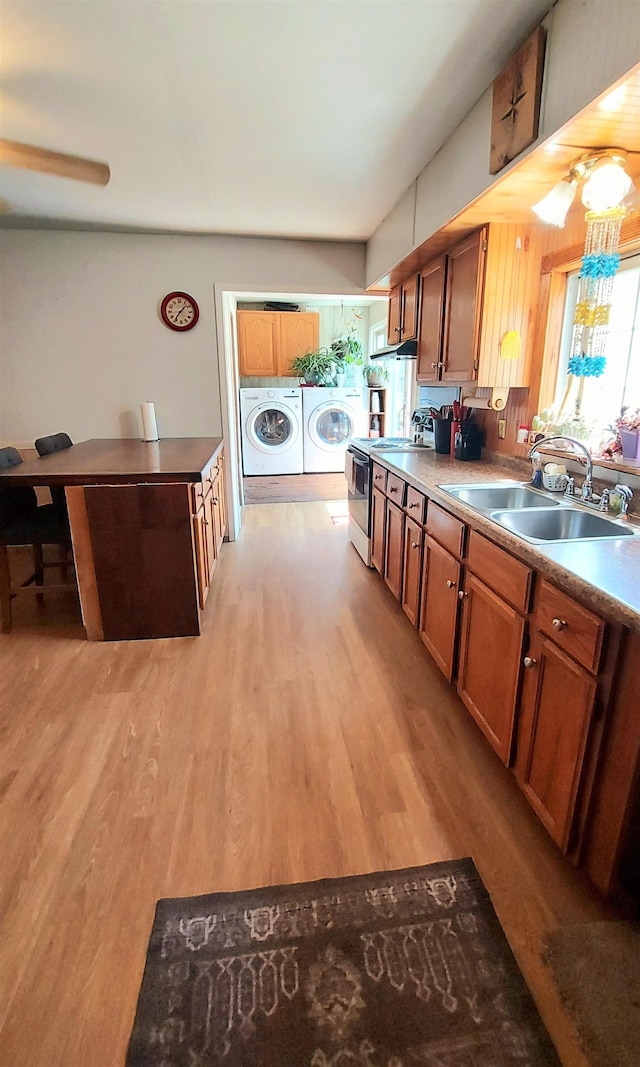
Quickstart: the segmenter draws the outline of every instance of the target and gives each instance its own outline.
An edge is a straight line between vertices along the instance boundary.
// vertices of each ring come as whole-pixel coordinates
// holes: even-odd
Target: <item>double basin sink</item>
[[[634,536],[634,529],[620,522],[587,510],[582,506],[567,502],[567,497],[557,501],[549,494],[518,483],[505,482],[482,485],[467,485],[439,486],[442,490],[488,517],[505,529],[531,543],[538,544],[563,541],[577,541],[597,539],[613,539]]]

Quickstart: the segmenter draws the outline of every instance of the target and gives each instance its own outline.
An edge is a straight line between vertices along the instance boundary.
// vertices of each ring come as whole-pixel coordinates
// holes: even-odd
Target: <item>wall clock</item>
[[[536,139],[538,133],[545,47],[545,30],[541,24],[520,47],[493,83],[493,95],[491,139],[490,173],[494,175]]]
[[[166,295],[161,304],[160,312],[162,320],[169,328],[179,332],[184,332],[190,330],[197,324],[199,317],[199,309],[195,299],[185,292],[175,291]]]

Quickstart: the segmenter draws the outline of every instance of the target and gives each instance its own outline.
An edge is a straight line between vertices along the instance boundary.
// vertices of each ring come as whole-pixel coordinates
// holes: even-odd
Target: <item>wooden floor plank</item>
[[[156,899],[358,873],[472,855],[566,1067],[588,1067],[540,954],[545,933],[559,925],[604,917],[605,910],[552,844],[516,786],[444,679],[377,574],[366,569],[323,503],[264,504],[246,509],[240,541],[225,547],[197,639],[112,643],[84,642],[75,600],[27,601],[16,609],[13,632],[0,638],[0,875],[1,1014],[0,1062],[21,1067],[113,1067],[124,1062]]]

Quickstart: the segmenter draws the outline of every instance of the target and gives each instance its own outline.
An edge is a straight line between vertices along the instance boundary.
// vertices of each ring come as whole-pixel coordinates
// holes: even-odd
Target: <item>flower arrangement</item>
[[[604,446],[602,450],[603,455],[610,457],[621,455],[626,458],[639,459],[640,435],[640,407],[633,410],[627,406],[623,406],[619,415],[612,426],[608,428],[609,435],[613,435]]]

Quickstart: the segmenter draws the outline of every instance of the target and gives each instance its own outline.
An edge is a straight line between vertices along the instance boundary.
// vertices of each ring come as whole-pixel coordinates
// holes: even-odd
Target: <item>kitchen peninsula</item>
[[[175,438],[149,442],[127,439],[92,439],[2,472],[0,482],[4,486],[65,487],[83,620],[88,640],[119,640],[200,635],[200,620],[226,528],[223,439],[219,438]]]

